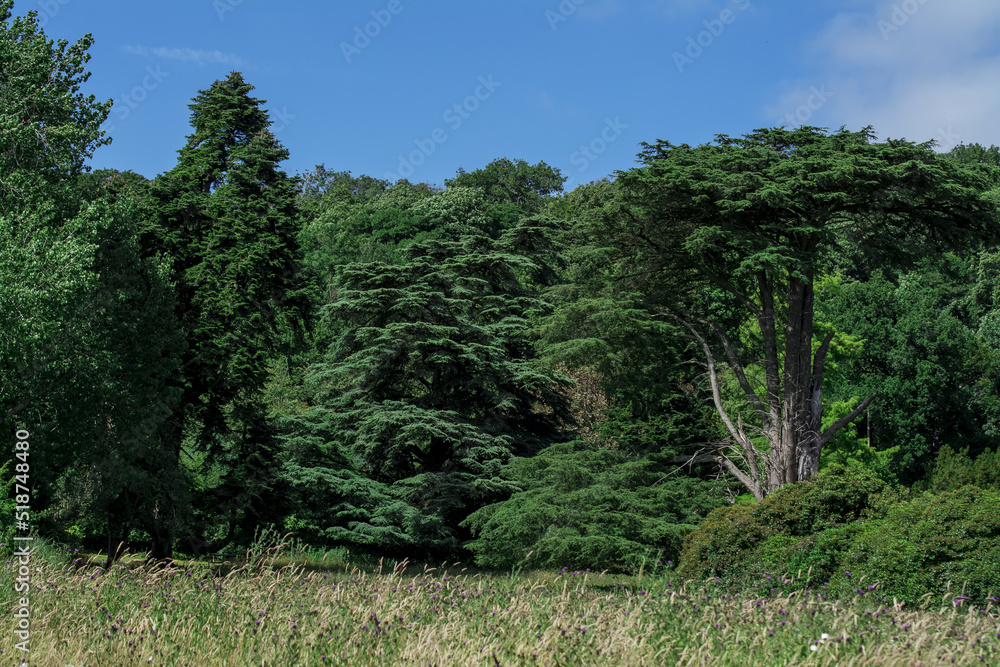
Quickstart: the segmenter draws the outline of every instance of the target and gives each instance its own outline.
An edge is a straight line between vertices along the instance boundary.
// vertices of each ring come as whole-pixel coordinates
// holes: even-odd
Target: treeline
[[[391,557],[472,559],[484,566],[631,568],[688,554],[692,572],[715,574],[713,537],[692,533],[714,509],[707,531],[726,513],[759,506],[832,476],[860,480],[872,490],[845,521],[884,520],[890,506],[971,484],[986,490],[1000,486],[996,454],[1000,436],[1000,154],[975,144],[938,155],[930,144],[876,139],[872,130],[764,129],[698,146],[644,143],[637,167],[564,193],[559,169],[505,158],[447,180],[442,188],[318,168],[293,178],[279,168],[289,151],[274,138],[265,106],[238,72],[214,83],[191,100],[191,129],[175,167],[151,180],[125,170],[88,171],[83,164],[108,139],[100,128],[111,106],[82,95],[90,38],[63,45],[47,41],[33,17],[12,18],[10,1],[0,3],[0,114],[0,409],[7,432],[30,430],[31,509],[40,534],[117,556],[122,545],[158,558],[226,552],[246,547],[261,528],[272,526],[314,546]],[[768,555],[828,526],[818,519],[797,533],[771,528]],[[2,474],[13,485],[16,460],[11,447]],[[7,537],[14,531],[12,503],[0,516]]]

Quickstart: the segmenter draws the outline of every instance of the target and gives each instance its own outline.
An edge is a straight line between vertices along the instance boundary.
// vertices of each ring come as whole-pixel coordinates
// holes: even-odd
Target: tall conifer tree
[[[296,182],[277,166],[289,154],[268,129],[271,124],[263,100],[249,96],[253,88],[235,71],[196,96],[190,106],[193,129],[174,169],[158,178],[153,188],[160,205],[157,235],[162,250],[173,256],[178,292],[178,318],[189,342],[182,369],[183,411],[175,423],[178,454],[182,435],[196,434],[193,441],[207,453],[209,464],[223,466],[223,481],[204,497],[209,514],[222,512],[228,540],[238,536],[232,529],[253,524],[256,508],[272,477],[272,434],[266,422],[261,398],[270,359],[292,340],[307,303],[297,277],[300,255],[296,237]]]

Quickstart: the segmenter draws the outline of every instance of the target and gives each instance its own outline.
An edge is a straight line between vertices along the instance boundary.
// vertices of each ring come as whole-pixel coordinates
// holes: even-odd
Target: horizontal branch
[[[871,403],[877,395],[874,393],[861,402],[861,404],[847,415],[837,420],[820,435],[819,440],[819,446],[821,447],[828,443],[835,433],[858,417]]]
[[[713,462],[719,464],[729,472],[745,487],[758,498],[761,491],[759,483],[741,470],[726,456],[719,454],[698,454],[691,456],[679,456],[671,459],[671,463],[682,466],[700,463]]]
[[[670,463],[682,466],[700,464],[698,463],[717,462],[721,457],[721,455],[713,454],[695,454],[697,455],[684,456],[686,455],[676,456],[670,460]]]

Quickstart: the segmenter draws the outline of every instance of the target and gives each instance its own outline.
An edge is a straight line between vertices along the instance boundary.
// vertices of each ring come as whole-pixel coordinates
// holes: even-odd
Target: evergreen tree
[[[467,173],[460,168],[454,179],[444,181],[447,188],[467,187],[480,189],[488,200],[500,207],[508,206],[515,207],[517,212],[523,214],[539,213],[547,197],[561,191],[566,178],[560,174],[559,169],[553,168],[542,161],[533,166],[522,160],[511,160],[507,158],[498,158],[482,168]]]
[[[662,316],[678,320],[701,349],[708,367],[714,406],[727,431],[725,441],[710,455],[759,499],[777,488],[817,473],[822,449],[838,431],[859,416],[876,397],[872,394],[831,424],[824,424],[823,375],[833,330],[814,348],[814,280],[832,267],[833,250],[851,244],[872,264],[907,266],[930,253],[968,248],[1000,236],[996,206],[983,193],[987,177],[934,154],[930,145],[894,140],[876,143],[871,128],[827,134],[822,128],[804,127],[796,130],[762,129],[736,139],[720,134],[714,143],[693,147],[661,141],[643,148],[640,167],[617,175],[628,205],[604,220],[606,245],[616,248],[609,262],[628,263],[633,281],[660,288],[648,306]],[[724,405],[719,374],[726,368],[716,360],[725,360],[753,414],[753,422],[743,420]],[[750,372],[752,364],[763,370],[759,377]],[[754,441],[758,432],[766,442]]]
[[[567,416],[559,388],[564,382],[559,375],[537,369],[528,335],[530,317],[545,304],[519,280],[537,268],[531,260],[512,251],[510,237],[496,240],[483,230],[487,218],[442,222],[434,238],[410,245],[400,263],[372,262],[347,265],[338,272],[336,299],[328,308],[324,318],[340,321],[342,333],[310,377],[316,404],[307,414],[289,420],[289,447],[298,485],[314,479],[316,493],[337,489],[340,500],[325,516],[314,516],[315,530],[363,545],[376,532],[392,536],[393,543],[417,546],[424,554],[454,551],[469,534],[458,526],[469,513],[486,504],[506,498],[515,488],[500,470],[512,456],[531,454],[560,437],[559,422]],[[366,480],[367,497],[392,496],[395,510],[386,502],[378,515],[359,506],[374,507],[373,500],[346,500],[361,478]],[[348,519],[350,505],[356,516]]]
[[[682,475],[664,480],[672,466],[663,456],[633,457],[626,451],[589,447],[579,442],[553,445],[535,457],[514,459],[507,468],[522,490],[505,501],[486,506],[465,520],[479,538],[469,545],[480,566],[507,568],[525,564],[533,568],[554,568],[635,570],[678,557],[683,537],[695,528],[705,514],[726,502],[718,482],[713,483]]]
[[[300,334],[307,303],[298,275],[300,259],[296,236],[296,182],[277,167],[289,154],[267,129],[271,123],[260,99],[249,96],[253,87],[235,72],[198,94],[190,106],[193,133],[189,135],[176,167],[153,182],[153,192],[159,203],[158,248],[172,256],[179,295],[177,314],[188,344],[181,371],[183,414],[174,422],[178,449],[183,435],[191,435],[191,446],[206,453],[206,463],[224,468],[221,483],[201,496],[209,517],[222,512],[223,542],[237,537],[239,527],[249,532],[259,508],[273,476],[273,433],[266,421],[261,396],[273,355],[288,351]]]

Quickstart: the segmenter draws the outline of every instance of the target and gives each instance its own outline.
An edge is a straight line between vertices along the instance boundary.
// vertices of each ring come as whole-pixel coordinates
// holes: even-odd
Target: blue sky
[[[49,37],[75,39],[89,32],[95,36],[87,92],[116,101],[106,126],[115,141],[95,154],[92,166],[134,170],[150,178],[171,168],[188,132],[190,99],[232,70],[240,71],[267,103],[277,137],[292,153],[284,168],[298,174],[322,162],[328,169],[442,185],[460,167],[470,171],[502,156],[558,166],[572,187],[633,166],[640,141],[703,144],[719,133],[740,134],[764,126],[805,124],[856,129],[872,124],[880,138],[935,139],[946,149],[959,142],[1000,144],[1000,4],[991,0],[634,0],[353,0],[276,2],[268,0],[16,0],[15,16],[35,9]]]

